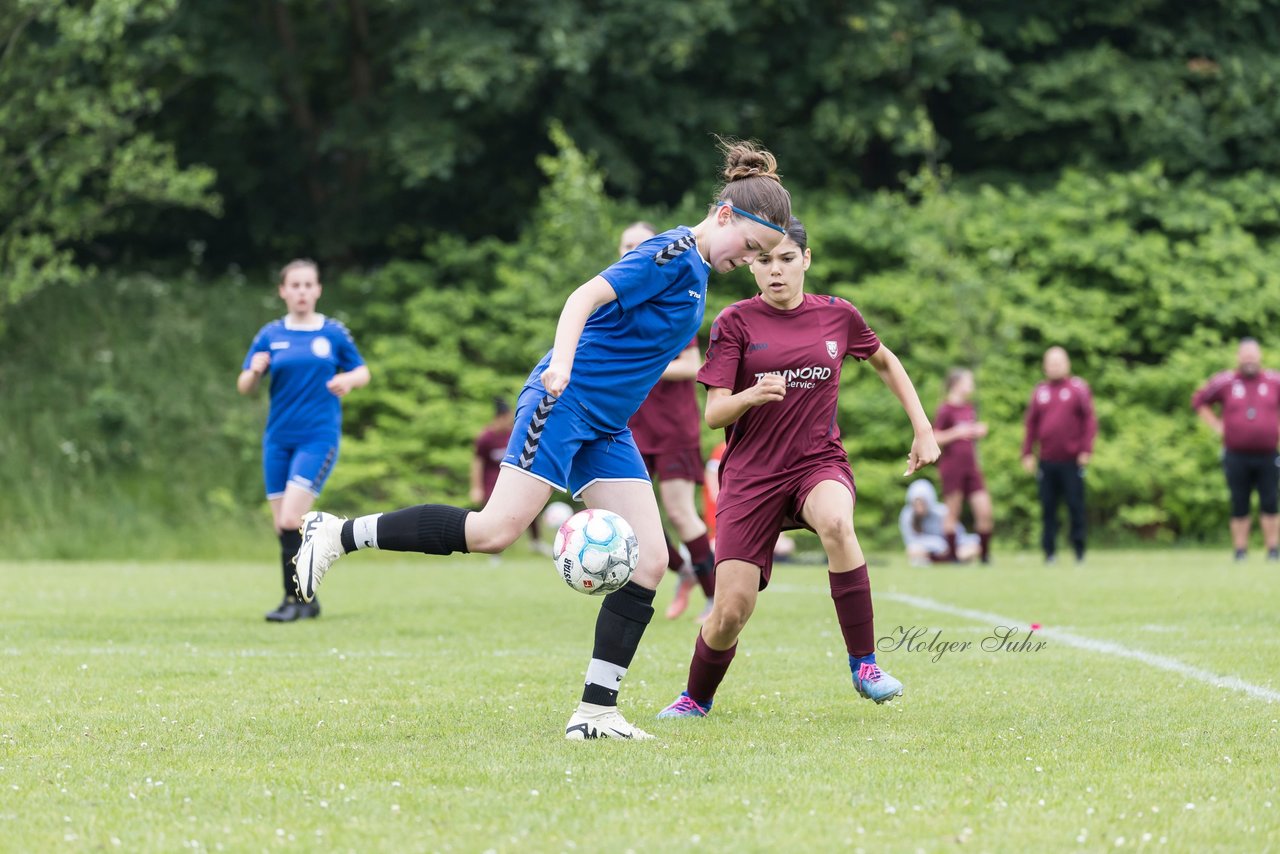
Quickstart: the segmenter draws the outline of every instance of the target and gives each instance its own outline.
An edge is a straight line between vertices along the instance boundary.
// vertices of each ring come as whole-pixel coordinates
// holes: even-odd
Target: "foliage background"
[[[716,154],[710,133],[759,137],[777,153],[817,253],[809,287],[851,298],[904,360],[931,409],[945,368],[960,362],[977,368],[982,414],[993,428],[981,451],[1006,538],[1028,541],[1035,489],[1015,466],[1022,412],[1046,345],[1063,343],[1097,394],[1102,433],[1090,477],[1092,519],[1101,538],[1220,538],[1226,511],[1215,442],[1188,411],[1188,394],[1211,372],[1230,366],[1233,339],[1248,333],[1267,340],[1280,315],[1277,281],[1280,37],[1276,2],[1171,2],[927,3],[707,0],[650,3],[406,4],[385,0],[236,0],[218,4],[141,0],[62,4],[17,0],[0,7],[0,381],[2,399],[0,529],[21,557],[257,552],[257,539],[238,534],[262,521],[257,442],[266,404],[237,399],[231,385],[253,331],[279,312],[270,271],[295,254],[319,258],[328,287],[322,307],[351,325],[376,378],[347,404],[347,442],[324,504],[343,510],[463,497],[469,443],[496,393],[512,395],[549,341],[562,297],[610,261],[619,227],[638,215],[666,224],[695,221],[713,190]],[[862,537],[891,544],[908,436],[903,417],[870,370],[848,369],[840,417],[858,477]],[[713,281],[714,308],[753,292],[748,275]]]

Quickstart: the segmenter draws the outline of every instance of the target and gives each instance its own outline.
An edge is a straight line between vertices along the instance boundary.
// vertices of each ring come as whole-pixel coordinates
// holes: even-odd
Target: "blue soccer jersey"
[[[699,254],[692,231],[682,225],[647,240],[600,274],[613,287],[618,299],[598,308],[587,320],[576,351],[570,381],[558,404],[569,406],[595,428],[610,433],[621,432],[671,362],[686,348],[701,327],[710,267]],[[548,352],[531,373],[525,388],[543,389],[540,377],[549,364],[553,352]]]
[[[317,324],[303,328],[295,326],[289,316],[269,323],[260,330],[245,357],[243,369],[247,370],[255,353],[270,352],[270,410],[264,437],[266,443],[294,444],[331,437],[336,441],[341,431],[341,400],[326,388],[326,383],[339,372],[345,372],[365,364],[350,333],[341,322],[321,315]]]

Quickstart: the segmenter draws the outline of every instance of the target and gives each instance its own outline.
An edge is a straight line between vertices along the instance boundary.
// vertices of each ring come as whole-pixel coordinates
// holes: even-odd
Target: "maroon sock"
[[[691,563],[697,580],[705,596],[709,599],[714,596],[714,578],[715,560],[708,537],[705,533],[684,543],[690,552]]]
[[[848,653],[860,657],[873,654],[875,647],[872,601],[867,566],[863,565],[851,571],[840,573],[829,573],[830,589],[836,612]]]
[[[712,552],[708,537],[706,533],[684,542],[689,551],[691,563],[695,566],[704,563],[712,558]]]
[[[676,546],[672,541],[668,535],[664,540],[668,551],[668,569],[674,572],[678,572],[683,565],[684,561]]]
[[[736,652],[737,643],[728,649],[721,651],[710,648],[699,633],[690,667],[686,692],[696,702],[705,708],[713,699],[716,691],[728,670]]]
[[[979,532],[980,544],[980,553],[981,561],[985,563],[989,561],[990,555],[990,544],[992,536],[992,532]]]
[[[948,547],[947,559],[951,561],[958,561],[957,544],[957,535],[955,531],[948,533],[944,533],[944,538]]]

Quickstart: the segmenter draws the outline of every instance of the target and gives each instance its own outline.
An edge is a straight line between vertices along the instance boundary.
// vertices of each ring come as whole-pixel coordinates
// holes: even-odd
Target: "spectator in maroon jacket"
[[[1246,338],[1239,343],[1236,370],[1217,373],[1193,395],[1192,405],[1205,423],[1223,439],[1223,465],[1229,489],[1231,506],[1230,526],[1236,561],[1245,559],[1251,524],[1251,493],[1256,490],[1259,497],[1260,521],[1269,560],[1280,560],[1280,517],[1276,514],[1280,459],[1276,456],[1280,441],[1280,372],[1262,369],[1262,350],[1256,339]],[[1220,408],[1220,416],[1213,410],[1215,405]]]
[[[1063,348],[1055,346],[1046,351],[1043,364],[1046,380],[1037,385],[1031,397],[1025,419],[1025,437],[1022,450],[1023,468],[1037,476],[1043,521],[1042,546],[1047,564],[1055,561],[1059,503],[1065,496],[1070,518],[1070,538],[1078,562],[1083,561],[1085,550],[1084,483],[1085,469],[1091,457],[1097,426],[1091,393],[1087,383],[1071,375],[1069,357]],[[1038,466],[1035,452],[1038,448]]]

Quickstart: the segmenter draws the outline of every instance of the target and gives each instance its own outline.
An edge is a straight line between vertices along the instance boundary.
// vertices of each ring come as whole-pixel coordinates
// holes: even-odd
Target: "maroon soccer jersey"
[[[1039,444],[1039,459],[1052,462],[1074,462],[1080,453],[1092,453],[1097,426],[1091,393],[1087,383],[1075,376],[1066,379],[1042,382],[1037,385],[1030,400],[1025,420],[1025,436],[1022,451],[1024,456],[1032,453],[1034,445]]]
[[[476,439],[475,448],[475,456],[482,461],[482,483],[486,500],[493,491],[510,438],[511,430],[495,430],[487,427]]]
[[[659,380],[628,423],[637,446],[642,454],[651,455],[690,450],[700,450],[700,420],[694,379],[686,380]],[[689,346],[697,347],[696,337]]]
[[[940,472],[959,475],[978,470],[976,447],[976,439],[954,439],[943,448],[938,467]],[[933,425],[935,432],[947,430],[962,424],[971,424],[977,421],[975,407],[969,403],[957,405],[950,404],[944,401],[937,409]]]
[[[1196,392],[1192,400],[1193,409],[1205,405],[1221,405],[1224,447],[1231,452],[1257,454],[1274,452],[1280,444],[1280,372],[1265,370],[1249,377],[1237,371],[1224,371],[1215,375]]]
[[[782,374],[788,387],[784,399],[747,410],[728,430],[727,447],[720,468],[723,490],[735,479],[780,476],[831,460],[848,461],[835,420],[842,362],[847,355],[866,360],[880,348],[879,340],[853,305],[836,297],[806,294],[801,305],[790,312],[774,308],[758,296],[732,304],[721,313],[712,328],[710,345],[697,380],[709,388],[725,388],[737,393],[753,385],[766,373]]]

